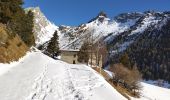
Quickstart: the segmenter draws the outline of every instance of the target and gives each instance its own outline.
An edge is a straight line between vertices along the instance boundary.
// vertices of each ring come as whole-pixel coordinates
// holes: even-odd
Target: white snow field
[[[89,67],[85,65],[75,65],[64,63],[66,62],[58,61],[54,60],[41,53],[40,51],[36,51],[38,52],[33,52],[27,53],[27,55],[23,58],[17,62],[9,64],[0,64],[0,68],[1,72],[3,72],[0,76],[0,100],[126,100],[126,98],[125,98],[120,94],[102,78],[99,74]],[[3,68],[6,67],[7,69]]]
[[[54,60],[43,54],[39,51],[35,51],[37,52],[30,52],[24,57],[17,62],[14,62],[10,64],[0,64],[0,100],[127,100],[122,95],[118,93],[115,89],[106,82],[103,77],[102,77],[95,71],[89,67],[85,65],[76,65],[68,64],[64,62],[58,60],[58,61]],[[142,82],[143,89],[141,92],[141,98],[135,98],[129,97],[133,100],[170,100],[170,89],[160,87],[148,84]]]
[[[138,98],[130,98],[133,100],[170,100],[170,89],[166,88],[164,88],[156,86],[142,82],[141,83],[142,87],[143,85],[143,90],[141,92],[141,98],[137,99]]]

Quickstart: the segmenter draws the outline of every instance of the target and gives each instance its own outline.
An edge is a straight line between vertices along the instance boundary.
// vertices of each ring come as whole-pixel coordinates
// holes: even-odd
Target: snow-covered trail
[[[83,65],[75,65],[64,63],[66,62],[58,61],[54,60],[46,56],[40,52],[32,52],[21,61],[14,65],[16,67],[12,67],[9,71],[5,73],[0,76],[0,99],[3,100],[114,100],[127,100],[121,95],[112,87],[99,75],[93,70],[87,66]],[[1,67],[4,65],[2,64],[0,66]]]
[[[4,75],[0,76],[0,98],[4,100],[17,100],[19,98],[25,98],[23,97],[27,95],[27,93],[31,92],[31,90],[30,86],[32,86],[35,82],[36,77],[38,77],[43,71],[48,62],[47,60],[43,59],[44,58],[40,56],[42,55],[32,55],[32,54],[26,58],[25,59],[24,61],[19,63],[16,66],[18,67],[15,67],[10,70],[6,73]],[[41,60],[39,59],[40,57],[41,59]],[[41,61],[44,60],[44,62]],[[34,63],[35,61],[37,63]],[[32,62],[33,60],[34,62]]]

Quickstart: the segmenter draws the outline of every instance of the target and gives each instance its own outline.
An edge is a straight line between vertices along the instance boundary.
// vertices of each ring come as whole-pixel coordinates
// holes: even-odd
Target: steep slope
[[[36,46],[37,46],[41,45],[50,40],[54,33],[58,28],[58,27],[49,21],[40,10],[40,8],[38,7],[34,8],[28,8],[25,10],[31,10],[34,14],[34,26],[33,31],[34,29],[35,42]]]
[[[134,26],[130,27],[127,31],[121,33],[116,37],[111,40],[113,41],[107,44],[109,45],[111,53],[113,54],[109,57],[115,61],[110,61],[115,63],[119,62],[119,58],[124,54],[127,53],[129,56],[130,60],[132,64],[137,63],[137,64],[145,79],[153,79],[151,80],[159,79],[163,79],[169,81],[170,81],[170,75],[169,71],[170,71],[169,65],[170,57],[169,50],[170,44],[169,46],[170,38],[169,40],[170,36],[169,30],[170,30],[169,26],[170,20],[170,13],[168,12],[155,12],[147,11],[149,12],[144,12],[142,16],[139,19]]]
[[[0,98],[3,100],[107,100],[127,100],[121,95],[112,87],[99,75],[93,70],[89,67],[84,65],[72,65],[61,61],[57,61],[50,58],[41,53],[42,52],[36,51],[38,52],[33,52],[27,53],[27,55],[18,62],[9,64],[0,64],[0,67],[1,71],[6,69],[4,67],[8,68],[0,77]]]
[[[12,36],[13,33],[7,29],[6,25],[2,24],[0,24],[0,63],[9,63],[9,62],[18,60],[20,57],[24,56],[26,52],[28,49],[27,45],[24,43],[18,35]]]

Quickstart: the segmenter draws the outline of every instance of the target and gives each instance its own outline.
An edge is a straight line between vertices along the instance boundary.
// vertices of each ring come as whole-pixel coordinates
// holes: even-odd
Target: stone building
[[[80,64],[80,62],[78,62],[78,58],[77,53],[78,55],[79,50],[60,50],[61,52],[61,60],[71,64]],[[89,63],[88,64],[93,66],[94,67],[98,66],[101,67],[102,67],[103,62],[101,61],[103,61],[102,56],[101,54],[98,58],[94,52],[92,55],[92,58],[90,53],[89,55]]]
[[[79,50],[61,50],[61,60],[71,64],[78,64],[79,62],[77,60],[78,57],[77,54]]]

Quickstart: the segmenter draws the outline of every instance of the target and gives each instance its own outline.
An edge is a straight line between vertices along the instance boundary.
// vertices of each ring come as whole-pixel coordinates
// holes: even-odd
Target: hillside
[[[108,43],[110,53],[111,51],[112,53],[109,59],[113,60],[109,62],[115,63],[120,62],[120,58],[124,55],[126,54],[129,56],[129,60],[132,64],[136,63],[139,69],[142,73],[144,79],[149,79],[154,80],[159,79],[163,79],[170,82],[170,75],[169,71],[170,71],[169,65],[170,57],[169,50],[170,44],[169,46],[170,38],[169,28],[170,22],[170,12],[159,12],[149,11],[143,13],[142,17],[140,17],[136,23],[136,24],[131,27],[126,31],[121,33],[113,39]],[[127,16],[132,15],[130,16],[135,16],[135,14],[131,13],[133,14],[125,14],[126,18],[130,18]]]
[[[35,42],[36,46],[39,46],[50,40],[52,38],[53,34],[55,31],[56,30],[59,28],[56,26],[48,20],[45,16],[41,11],[39,7],[33,8],[29,7],[31,8],[24,9],[27,11],[31,10],[33,12],[34,16],[34,21],[33,19],[34,23],[33,32],[34,32]]]
[[[22,8],[23,1],[21,0],[1,0],[0,3],[0,10],[1,8],[0,15],[0,63],[8,63],[13,61],[17,61],[20,58],[25,55],[25,53],[29,50],[27,49],[35,44],[35,42],[33,34],[33,22],[34,16],[32,12],[30,11],[25,12],[24,8]]]
[[[13,37],[12,38],[11,34],[9,30],[7,30],[6,25],[0,24],[0,63],[8,63],[12,61],[17,61],[17,60],[25,55],[28,49],[27,45],[23,42],[19,36],[17,35]]]

